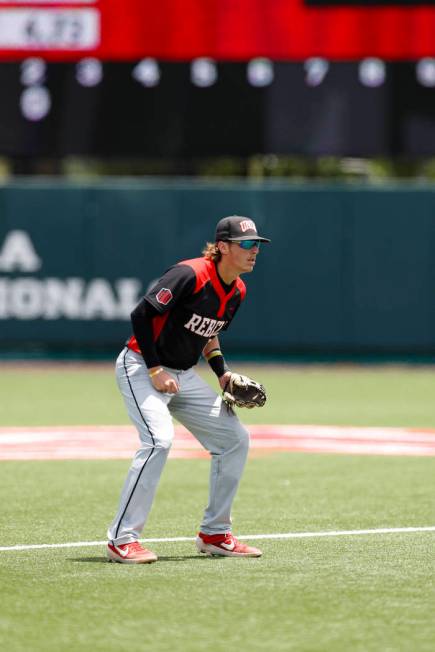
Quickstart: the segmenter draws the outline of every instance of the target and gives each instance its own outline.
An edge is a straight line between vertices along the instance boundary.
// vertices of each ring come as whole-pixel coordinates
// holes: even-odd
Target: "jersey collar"
[[[216,263],[212,261],[212,265],[210,267],[210,277],[212,285],[216,292],[219,298],[220,302],[220,306],[217,315],[219,317],[223,316],[225,311],[226,305],[229,300],[234,294],[236,290],[237,286],[236,281],[233,281],[230,291],[229,290],[228,294],[224,287],[223,281],[221,280],[219,275],[217,271]]]

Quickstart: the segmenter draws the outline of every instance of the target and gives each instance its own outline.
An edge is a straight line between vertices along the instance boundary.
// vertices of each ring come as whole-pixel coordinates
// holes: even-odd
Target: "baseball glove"
[[[240,407],[251,408],[264,406],[267,397],[265,387],[246,376],[235,373],[231,373],[222,394],[223,400],[230,409],[235,406]]]

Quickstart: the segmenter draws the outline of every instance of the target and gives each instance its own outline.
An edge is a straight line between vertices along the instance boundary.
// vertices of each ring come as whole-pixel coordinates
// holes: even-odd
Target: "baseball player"
[[[117,381],[130,418],[138,430],[141,446],[135,455],[123,488],[117,513],[109,528],[107,553],[110,560],[122,563],[147,563],[157,561],[157,556],[138,542],[150,511],[160,476],[168,455],[174,433],[172,416],[176,417],[199,441],[211,455],[209,500],[196,541],[198,551],[204,554],[243,557],[259,557],[263,553],[258,549],[239,542],[231,532],[231,508],[244,467],[249,447],[249,434],[232,409],[232,405],[246,406],[263,405],[265,400],[264,388],[248,378],[231,372],[226,364],[219,345],[218,332],[227,329],[247,291],[239,274],[251,272],[255,265],[261,242],[271,242],[266,238],[259,236],[254,221],[242,215],[222,218],[217,224],[215,242],[206,244],[202,257],[183,261],[169,268],[139,303],[131,315],[133,334],[117,359],[116,368]],[[196,374],[194,367],[202,353],[218,378],[223,395],[219,395]],[[250,399],[245,402],[238,393],[251,392]]]

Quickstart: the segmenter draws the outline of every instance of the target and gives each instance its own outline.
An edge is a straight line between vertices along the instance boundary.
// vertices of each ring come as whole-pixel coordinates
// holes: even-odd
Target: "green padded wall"
[[[428,187],[394,185],[380,189],[352,186],[262,182],[128,181],[110,179],[97,184],[78,185],[50,182],[22,181],[0,186],[0,338],[2,350],[33,346],[96,350],[119,348],[130,332],[128,312],[150,283],[175,261],[199,255],[206,240],[213,239],[215,223],[223,216],[236,213],[251,216],[260,231],[272,239],[272,244],[263,246],[254,272],[244,277],[248,287],[247,299],[230,330],[222,338],[229,349],[248,352],[393,353],[435,353],[435,191]]]

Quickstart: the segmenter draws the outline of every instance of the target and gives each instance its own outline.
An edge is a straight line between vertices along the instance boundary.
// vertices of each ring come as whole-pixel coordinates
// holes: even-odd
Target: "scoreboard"
[[[435,0],[262,0],[0,0],[0,61],[18,60],[31,54],[42,55],[46,60],[69,61],[85,56],[114,61],[131,60],[147,57],[179,61],[206,56],[222,61],[242,61],[258,56],[279,60],[302,60],[314,55],[337,60],[353,60],[368,56],[374,56],[391,60],[411,60],[435,55]]]
[[[247,62],[217,62],[204,58],[186,62],[165,62],[149,58],[131,62],[103,62],[90,58],[76,62],[48,63],[36,57],[19,62],[4,63],[0,67],[0,89],[4,89],[0,106],[0,155],[20,159],[69,157],[170,159],[182,161],[219,156],[246,157],[258,154],[365,157],[382,156],[435,156],[435,58],[416,62],[384,62],[379,59],[366,59],[359,62],[330,62],[321,58],[312,58],[304,62],[274,62],[261,58]]]
[[[27,161],[38,157],[150,157],[188,160],[194,157],[227,156],[244,157],[259,153],[352,156],[435,156],[435,0],[195,0],[0,0],[0,155]]]

